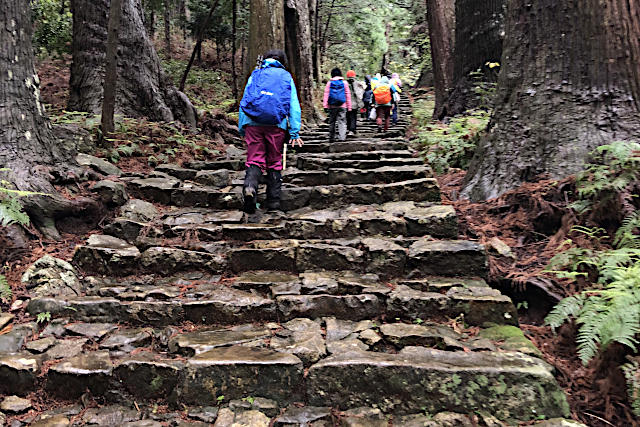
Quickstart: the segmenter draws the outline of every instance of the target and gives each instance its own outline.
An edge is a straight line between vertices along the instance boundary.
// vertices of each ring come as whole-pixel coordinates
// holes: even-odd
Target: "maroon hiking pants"
[[[257,165],[264,173],[267,169],[282,170],[282,161],[283,149],[287,136],[287,132],[279,127],[273,126],[247,126],[245,129],[245,141],[247,145],[247,157],[246,166]]]

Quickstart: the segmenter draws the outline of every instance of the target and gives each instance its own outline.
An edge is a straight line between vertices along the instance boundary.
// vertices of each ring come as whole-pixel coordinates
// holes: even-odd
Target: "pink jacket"
[[[337,108],[334,106],[329,106],[328,101],[330,91],[330,87],[331,81],[338,80],[343,80],[345,88],[346,102],[339,107],[342,108],[346,108],[348,112],[352,109],[351,96],[349,86],[345,80],[341,76],[337,76],[332,78],[327,84],[324,91],[323,104],[323,108]]]

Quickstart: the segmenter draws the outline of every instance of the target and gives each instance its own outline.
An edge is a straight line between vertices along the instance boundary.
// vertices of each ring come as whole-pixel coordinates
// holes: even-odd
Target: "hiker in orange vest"
[[[384,75],[379,81],[373,90],[373,100],[376,106],[376,109],[378,133],[388,130],[390,123],[390,118],[393,101],[393,94],[397,92],[396,88],[391,84],[388,78]]]

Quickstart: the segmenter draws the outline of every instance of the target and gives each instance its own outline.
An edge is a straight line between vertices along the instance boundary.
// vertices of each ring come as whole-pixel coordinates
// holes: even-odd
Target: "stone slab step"
[[[392,150],[407,150],[409,146],[406,141],[399,140],[397,141],[381,141],[377,142],[373,141],[351,141],[330,143],[326,142],[312,143],[313,142],[307,143],[301,148],[296,148],[296,152],[307,153],[337,153],[352,152],[369,151]]]
[[[348,238],[362,236],[395,236],[418,237],[428,235],[439,238],[456,238],[458,234],[457,216],[452,206],[423,204],[411,202],[394,202],[382,205],[354,205],[341,209],[314,210],[309,208],[291,211],[285,215],[277,213],[251,216],[248,223],[243,223],[243,213],[230,211],[173,213],[166,217],[157,227],[163,230],[162,236],[172,238],[197,232],[199,239],[203,241],[236,240],[240,241],[286,239],[327,239]],[[147,225],[139,223],[123,218],[118,218],[105,231],[114,236],[134,244]]]
[[[326,170],[330,168],[357,168],[365,170],[376,169],[383,167],[404,166],[422,166],[428,168],[422,159],[417,158],[395,157],[376,159],[330,159],[318,157],[297,157],[297,167],[302,170]]]
[[[487,411],[500,419],[533,419],[540,416],[549,418],[569,416],[569,409],[565,396],[555,380],[552,367],[539,359],[517,353],[510,354],[449,352],[415,347],[405,349],[398,354],[354,353],[332,356],[312,366],[306,379],[309,404],[337,406],[345,409],[364,406],[377,406],[385,412],[407,413],[421,411],[432,413],[443,411]]]
[[[385,166],[368,169],[358,169],[359,165],[355,164],[350,168],[335,168],[331,166],[322,170],[308,170],[290,169],[283,176],[283,182],[301,186],[314,186],[371,184],[392,183],[425,178],[433,177],[432,171],[423,164],[418,163],[413,165],[401,164],[393,166]]]
[[[340,206],[346,204],[378,204],[395,201],[428,201],[435,202],[440,201],[440,194],[436,179],[430,178],[422,178],[383,184],[329,185],[310,187],[299,187],[283,186],[282,195],[282,206],[285,211],[298,209],[308,206],[316,208],[325,208],[329,206]],[[157,203],[182,207],[194,206],[199,207],[209,207],[217,209],[238,209],[242,206],[240,188],[229,188],[225,191],[212,187],[192,185],[181,185],[181,181],[171,178],[148,178],[146,179],[134,179],[129,184],[129,191],[133,196]]]

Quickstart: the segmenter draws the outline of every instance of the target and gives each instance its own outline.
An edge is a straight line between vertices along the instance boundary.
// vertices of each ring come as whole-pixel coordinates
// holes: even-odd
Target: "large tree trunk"
[[[455,44],[455,0],[427,0],[428,22],[433,67],[433,72],[435,88],[435,103],[434,118],[441,117],[444,104],[449,95],[449,90],[452,86],[454,67],[454,61],[453,52]]]
[[[163,13],[164,27],[165,49],[165,53],[168,58],[171,58],[172,51],[171,40],[171,11],[170,0],[164,0],[163,9],[164,7]]]
[[[480,106],[482,100],[475,90],[475,85],[480,82],[495,82],[495,76],[490,68],[486,66],[486,62],[499,62],[501,58],[504,33],[504,17],[506,5],[506,0],[485,0],[481,2],[474,0],[456,0],[455,35],[455,43],[453,64],[453,76],[447,99],[439,108],[439,118],[446,116],[452,116],[462,113],[468,109]],[[479,71],[483,72],[472,77],[469,73]]]
[[[309,0],[309,9],[311,25],[312,54],[313,74],[313,78],[315,82],[319,82],[321,79],[320,46],[320,41],[319,26],[320,22],[319,15],[319,10],[320,0]]]
[[[248,54],[245,62],[245,74],[248,76],[257,64],[258,57],[267,51],[273,49],[285,49],[284,0],[251,0],[250,5],[249,31]]]
[[[39,79],[35,70],[32,43],[32,26],[28,4],[23,0],[3,0],[0,4],[0,21],[5,26],[0,33],[0,71],[2,75],[0,82],[0,169],[8,169],[0,171],[1,179],[11,182],[19,190],[38,192],[48,196],[28,196],[20,199],[33,222],[49,237],[58,237],[54,222],[55,218],[62,215],[70,215],[83,209],[89,203],[87,200],[69,201],[58,195],[50,181],[55,176],[65,176],[72,167],[74,151],[71,145],[54,137],[50,123],[47,119],[39,97]]]
[[[115,125],[114,120],[115,103],[117,82],[117,63],[118,33],[121,20],[122,0],[112,0],[110,8],[108,26],[108,34],[105,64],[104,92],[101,119],[102,135],[105,137],[114,132]]]
[[[308,123],[315,122],[317,118],[314,101],[313,92],[313,63],[312,46],[310,30],[311,26],[309,11],[309,4],[308,0],[288,0],[285,8],[286,36],[285,44],[287,48],[286,52],[289,59],[289,66],[295,78],[302,110],[303,119]]]
[[[506,33],[501,72],[498,81],[497,106],[490,126],[491,134],[479,144],[467,176],[463,194],[477,200],[496,197],[526,181],[536,180],[542,173],[558,179],[579,172],[592,149],[615,140],[636,139],[640,133],[639,105],[640,101],[640,10],[637,3],[624,0],[509,0]]]
[[[165,121],[178,120],[190,126],[196,126],[196,111],[186,96],[176,89],[170,80],[164,73],[158,56],[143,27],[140,0],[123,0],[122,20],[119,34],[118,77],[116,112],[133,117],[146,116],[152,120]],[[71,70],[69,107],[72,110],[99,113],[103,94],[103,81],[105,50],[107,34],[107,19],[110,0],[73,0],[73,59]]]

